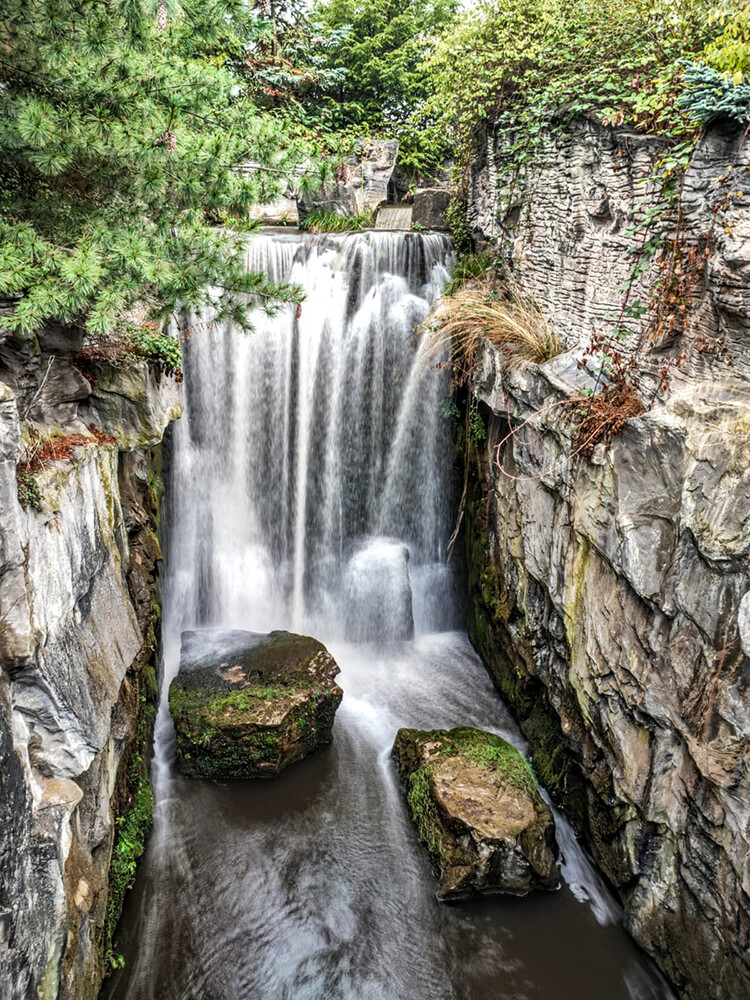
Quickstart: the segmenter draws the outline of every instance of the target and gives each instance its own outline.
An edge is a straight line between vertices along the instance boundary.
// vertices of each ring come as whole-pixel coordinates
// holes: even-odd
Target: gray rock
[[[394,170],[398,153],[398,140],[360,140],[359,150],[346,161],[348,178],[330,183],[325,190],[298,195],[299,218],[303,219],[314,210],[324,210],[343,215],[351,215],[374,210],[388,198],[388,185]]]
[[[745,594],[740,602],[738,613],[738,627],[742,649],[745,656],[750,658],[750,592]]]
[[[169,704],[175,726],[178,760],[181,770],[190,776],[219,779],[277,776],[283,769],[331,741],[334,718],[343,693],[334,680],[340,670],[326,648],[315,639],[282,631],[260,634],[237,630],[210,629],[183,632],[179,672],[169,688]]]
[[[695,289],[688,332],[651,347],[645,357],[652,370],[685,350],[684,364],[673,375],[669,392],[586,461],[571,463],[573,423],[561,406],[586,380],[576,366],[582,345],[620,309],[637,203],[657,196],[649,173],[661,141],[581,120],[568,134],[548,143],[522,194],[515,228],[504,235],[505,211],[500,193],[501,143],[489,133],[486,150],[473,167],[470,215],[476,235],[506,256],[521,287],[536,297],[572,350],[542,366],[508,372],[501,355],[485,349],[475,391],[486,407],[487,439],[480,447],[469,511],[472,594],[471,633],[530,740],[538,773],[567,811],[604,873],[622,892],[626,926],[690,1000],[730,1000],[750,994],[750,869],[750,690],[747,685],[748,569],[750,562],[750,354],[747,268],[750,182],[726,168],[748,156],[744,133],[721,122],[706,131],[686,177],[682,204],[689,240],[710,229],[719,176],[746,196],[731,199],[707,263],[705,282]],[[698,351],[699,339],[723,336],[734,357],[731,369],[716,354]],[[640,278],[630,300],[648,302],[655,270]],[[631,320],[631,350],[649,319]]]
[[[392,752],[398,763],[412,817],[440,880],[439,899],[461,899],[475,894],[500,893],[523,895],[535,889],[558,889],[557,847],[551,810],[542,798],[532,771],[518,751],[499,736],[467,727],[461,727],[448,731],[399,729]]]
[[[446,219],[446,214],[451,198],[449,191],[437,188],[420,189],[414,195],[412,219],[412,224],[416,223],[423,228],[432,230],[445,231],[449,228]]]
[[[113,442],[94,440],[76,448],[74,460],[48,461],[34,473],[43,498],[43,511],[20,507],[17,496],[16,466],[23,453],[19,409],[43,433],[85,433],[89,422],[106,422],[105,412],[91,413],[91,387],[70,362],[81,341],[76,332],[53,326],[25,339],[5,337],[0,345],[0,367],[14,387],[0,383],[0,706],[0,916],[0,995],[12,1000],[41,996],[63,1000],[94,1000],[101,984],[108,873],[118,813],[127,808],[128,782],[118,773],[135,741],[147,686],[140,678],[151,655],[154,569],[160,553],[150,525],[153,513],[144,452],[120,452]],[[130,398],[111,405],[111,433],[118,433],[123,448],[155,443],[169,416],[178,410],[170,379],[157,382],[146,366],[139,370],[141,386],[129,386]],[[125,409],[131,417],[126,431],[120,434]]]

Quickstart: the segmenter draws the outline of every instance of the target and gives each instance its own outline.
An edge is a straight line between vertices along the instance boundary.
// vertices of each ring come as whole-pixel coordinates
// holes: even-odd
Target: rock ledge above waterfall
[[[340,669],[324,645],[312,638],[278,630],[267,635],[237,630],[210,629],[183,632],[179,673],[170,686],[169,704],[176,730],[176,743],[180,769],[190,776],[212,778],[245,778],[274,776],[320,746],[331,742],[334,717],[343,693],[334,680]]]
[[[499,736],[465,726],[451,730],[421,731],[401,728],[392,747],[405,787],[410,812],[440,881],[439,899],[456,899],[479,893],[507,893],[521,896],[535,889],[557,889],[559,882],[554,824],[551,811],[542,798],[531,769],[517,750]]]

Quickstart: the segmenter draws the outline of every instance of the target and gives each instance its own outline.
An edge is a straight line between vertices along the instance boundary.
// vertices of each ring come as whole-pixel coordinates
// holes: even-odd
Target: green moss
[[[412,773],[407,780],[407,802],[420,839],[427,846],[433,865],[441,876],[444,865],[444,848],[439,817],[435,808],[430,789],[431,767],[425,766]]]
[[[567,757],[558,720],[544,710],[541,701],[534,706],[529,717],[522,722],[522,729],[532,748],[533,766],[542,784],[556,800],[562,801],[566,788]]]
[[[515,787],[534,795],[538,790],[537,781],[529,764],[515,747],[497,735],[466,727],[450,730],[449,737],[452,752],[459,752],[469,759],[501,773],[508,782]]]
[[[154,802],[148,772],[148,755],[157,707],[150,701],[141,706],[135,746],[128,762],[128,787],[130,791],[128,805],[116,821],[115,839],[109,872],[109,887],[105,927],[104,965],[108,970],[118,962],[112,951],[112,940],[121,914],[125,896],[134,883],[138,861],[144,851],[146,838],[152,822]]]
[[[444,757],[458,755],[501,773],[508,783],[521,790],[534,794],[538,792],[538,786],[533,770],[518,750],[500,736],[470,727],[458,727],[449,731],[435,730],[418,733],[417,737],[420,743],[428,740],[439,744],[439,756]]]

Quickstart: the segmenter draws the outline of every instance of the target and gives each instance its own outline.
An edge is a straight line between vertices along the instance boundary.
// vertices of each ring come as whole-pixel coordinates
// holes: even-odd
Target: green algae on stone
[[[279,631],[264,635],[236,630],[203,630],[183,633],[180,670],[169,690],[169,707],[175,724],[178,759],[182,772],[192,776],[218,779],[274,776],[289,765],[331,740],[332,725],[343,692],[334,681],[339,668],[324,646],[313,638]]]
[[[552,889],[558,886],[554,824],[550,809],[543,800],[530,767],[519,752],[499,736],[466,726],[450,730],[399,730],[393,749],[405,788],[410,813],[440,881],[439,898],[460,898],[477,893],[508,893],[522,895],[536,888]]]

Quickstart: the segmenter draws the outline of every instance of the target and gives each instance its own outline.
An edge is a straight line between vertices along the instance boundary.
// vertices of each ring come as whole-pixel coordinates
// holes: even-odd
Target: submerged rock
[[[409,564],[409,547],[392,539],[375,537],[366,540],[349,562],[346,577],[346,638],[354,642],[365,642],[379,640],[411,640],[414,634],[414,625]]]
[[[331,742],[334,717],[343,695],[334,679],[340,670],[327,649],[313,638],[282,631],[260,634],[237,630],[208,629],[183,632],[179,673],[170,686],[169,704],[176,731],[176,743],[180,769],[191,776],[213,778],[242,778],[274,776],[321,745]]]
[[[521,896],[535,889],[556,889],[559,885],[554,822],[550,808],[544,803],[531,769],[517,750],[499,736],[465,726],[451,730],[422,731],[403,728],[398,732],[393,749],[406,790],[410,812],[440,881],[439,899],[463,898],[475,893],[507,893]]]

